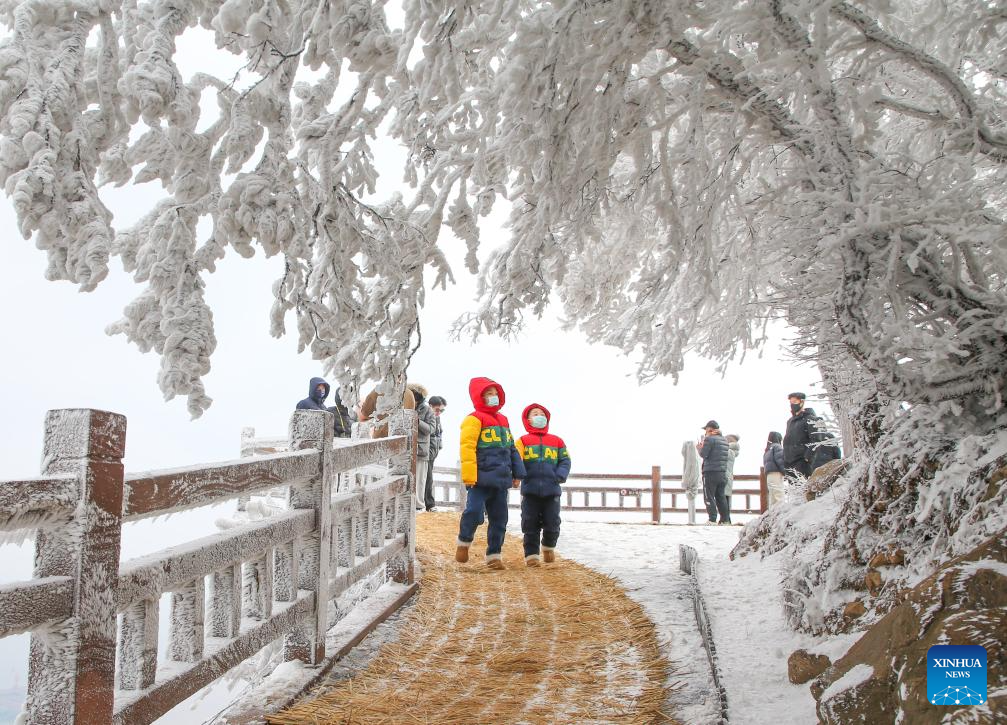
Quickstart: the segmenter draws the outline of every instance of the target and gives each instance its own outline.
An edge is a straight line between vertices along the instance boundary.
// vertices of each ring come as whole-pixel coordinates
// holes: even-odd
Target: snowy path
[[[700,558],[700,583],[711,617],[724,683],[728,694],[730,725],[801,725],[817,722],[813,699],[807,686],[792,686],[787,677],[787,657],[797,647],[815,648],[815,639],[789,630],[783,618],[779,590],[780,573],[775,558],[750,557],[731,562],[726,556],[738,539],[739,527],[629,525],[564,521],[558,551],[613,577],[626,585],[629,596],[639,602],[657,626],[662,649],[671,666],[669,681],[680,685],[669,697],[676,716],[689,725],[717,722],[717,711],[708,664],[696,626],[686,576],[679,571],[678,544],[686,544],[696,549]]]
[[[422,568],[421,591],[414,606],[402,615],[398,633],[363,670],[350,678],[326,682],[313,696],[268,721],[280,725],[322,722],[378,723],[410,721],[443,725],[489,722],[510,725],[522,723],[659,723],[672,721],[661,712],[665,705],[666,664],[660,653],[652,622],[614,580],[564,558],[535,570],[525,568],[519,541],[509,538],[504,549],[505,571],[493,571],[484,566],[485,526],[479,529],[469,564],[459,565],[453,560],[458,518],[454,513],[424,514],[417,519],[417,545]]]

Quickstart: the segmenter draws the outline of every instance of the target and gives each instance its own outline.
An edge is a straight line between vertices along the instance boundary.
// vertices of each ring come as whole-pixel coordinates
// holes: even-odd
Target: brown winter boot
[[[555,560],[555,550],[551,548],[543,548],[542,553],[542,557],[544,562],[549,563],[553,563]]]
[[[460,542],[458,542],[455,555],[456,562],[463,563],[468,562],[469,554],[469,544]]]
[[[537,568],[541,566],[540,558],[539,555],[529,555],[525,557],[526,566],[530,568]]]
[[[488,558],[486,563],[488,568],[496,570],[502,570],[506,568],[499,555],[490,555],[494,558]]]

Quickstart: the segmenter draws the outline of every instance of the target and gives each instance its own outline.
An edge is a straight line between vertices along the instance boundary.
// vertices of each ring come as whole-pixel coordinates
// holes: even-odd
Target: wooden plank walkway
[[[421,589],[414,606],[404,613],[397,639],[385,645],[368,667],[350,679],[323,683],[309,698],[267,720],[274,725],[293,725],[325,723],[426,723],[444,725],[543,723],[674,723],[664,708],[667,666],[660,654],[653,625],[614,580],[564,558],[535,570],[525,568],[519,539],[508,537],[504,549],[505,571],[492,571],[484,565],[485,526],[480,527],[469,563],[462,565],[453,560],[458,520],[456,513],[433,513],[417,517],[417,552],[422,565]]]

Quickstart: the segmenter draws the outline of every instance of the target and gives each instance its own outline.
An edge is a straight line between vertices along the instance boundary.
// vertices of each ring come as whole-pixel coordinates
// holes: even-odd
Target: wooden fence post
[[[36,537],[34,577],[67,576],[74,580],[71,618],[31,634],[26,712],[26,723],[110,723],[113,715],[116,638],[116,601],[118,584],[124,472],[122,463],[126,431],[126,417],[114,413],[88,409],[48,410],[45,420],[42,471],[43,476],[77,474],[80,498],[73,519],[67,525],[39,528]]]
[[[406,550],[388,562],[388,570],[393,580],[400,583],[411,584],[415,581],[414,567],[415,555],[416,513],[415,509],[416,457],[418,430],[418,419],[415,411],[402,409],[390,416],[388,436],[407,435],[408,441],[406,452],[391,459],[389,469],[390,475],[405,475],[407,480],[406,490],[398,499],[397,505],[399,532],[406,535]]]
[[[240,458],[250,457],[255,455],[255,427],[243,427],[241,431],[240,446]],[[238,511],[245,511],[248,503],[251,497],[247,495],[238,497],[236,506]]]
[[[661,522],[662,509],[661,500],[661,466],[652,466],[651,484],[652,502],[652,523],[657,524]]]
[[[768,508],[768,487],[766,471],[765,467],[760,467],[759,479],[760,499],[760,514],[766,512]]]
[[[325,411],[299,410],[292,414],[289,427],[290,450],[318,449],[321,455],[318,475],[308,484],[291,488],[288,507],[292,509],[315,509],[315,518],[313,532],[295,545],[288,568],[295,584],[288,585],[295,595],[298,588],[315,592],[314,615],[305,628],[287,635],[284,644],[284,656],[287,661],[298,659],[311,664],[319,664],[324,660],[329,596],[331,555],[331,513],[332,478],[328,471],[333,454],[333,425],[332,414]]]

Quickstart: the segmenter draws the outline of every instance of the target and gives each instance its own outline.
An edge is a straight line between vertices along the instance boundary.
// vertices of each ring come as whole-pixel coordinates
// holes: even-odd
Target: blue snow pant
[[[703,474],[704,488],[704,500],[710,522],[717,522],[718,509],[721,522],[730,523],[730,507],[726,493],[727,477],[725,471],[709,472]]]
[[[536,555],[540,554],[540,545],[550,548],[555,548],[560,532],[560,524],[561,496],[544,497],[535,495],[523,495],[521,507],[521,524],[524,537],[524,556]]]
[[[477,527],[484,522],[484,510],[489,520],[487,534],[488,545],[486,555],[501,554],[508,518],[507,489],[476,485],[468,489],[466,507],[461,517],[459,535],[459,540],[468,543],[473,541]]]

